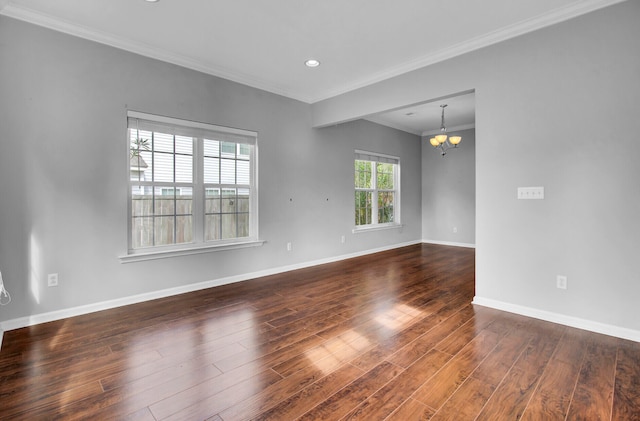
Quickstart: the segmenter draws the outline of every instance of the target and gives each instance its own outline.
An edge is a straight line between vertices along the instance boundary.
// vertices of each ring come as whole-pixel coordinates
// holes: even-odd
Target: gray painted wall
[[[49,312],[237,275],[421,240],[420,142],[417,136],[362,121],[320,129],[311,128],[311,106],[259,90],[0,16],[0,269],[14,301],[0,310],[0,321]],[[123,264],[117,258],[126,252],[127,160],[126,109],[258,131],[259,139],[260,238],[268,242],[261,247]],[[399,156],[402,164],[402,229],[353,235],[353,161],[355,148]],[[46,273],[59,273],[59,287],[46,288]],[[286,252],[286,242],[293,242],[293,251]],[[340,244],[340,235],[346,235],[346,244]]]
[[[428,137],[423,138],[422,159],[422,238],[426,241],[430,241],[469,245],[475,245],[475,129],[459,131],[454,131],[450,133],[462,136],[462,142],[457,149],[448,151],[444,157],[428,143]]]
[[[637,45],[640,34],[640,1],[627,1],[598,11],[349,93],[313,105],[314,125],[320,126],[476,88],[476,294],[480,297],[639,331],[638,302],[640,295],[640,261],[637,256],[640,238],[640,141],[637,136],[640,131],[640,56]],[[517,186],[545,186],[545,200],[516,200]],[[557,274],[568,276],[568,290],[560,290],[555,287]]]

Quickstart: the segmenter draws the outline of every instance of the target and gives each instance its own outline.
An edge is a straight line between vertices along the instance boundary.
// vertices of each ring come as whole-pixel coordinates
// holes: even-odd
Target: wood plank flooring
[[[470,304],[474,294],[474,250],[423,244],[277,275],[6,332],[0,356],[0,420],[224,420],[518,420],[640,420],[640,344],[531,319]]]

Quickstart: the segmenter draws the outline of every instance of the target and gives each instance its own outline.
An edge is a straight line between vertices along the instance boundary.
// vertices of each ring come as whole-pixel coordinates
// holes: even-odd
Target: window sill
[[[167,250],[157,251],[159,250],[152,251],[140,252],[128,254],[123,256],[119,256],[120,263],[127,263],[159,259],[182,256],[229,250],[263,246],[262,245],[266,242],[261,240],[257,240],[253,241],[250,241],[238,243],[233,243],[213,245],[203,245],[187,248]]]
[[[384,225],[372,225],[357,227],[352,230],[353,235],[354,234],[358,234],[360,233],[376,231],[392,229],[400,229],[404,226],[401,224],[386,224]]]

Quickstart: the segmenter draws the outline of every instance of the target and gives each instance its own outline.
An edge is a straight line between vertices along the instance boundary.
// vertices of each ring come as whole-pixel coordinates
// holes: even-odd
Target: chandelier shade
[[[442,156],[446,155],[447,150],[458,147],[462,140],[461,136],[447,136],[447,130],[445,124],[444,109],[449,105],[445,104],[439,105],[442,109],[440,134],[437,135],[429,139],[430,144],[435,148],[439,148]]]

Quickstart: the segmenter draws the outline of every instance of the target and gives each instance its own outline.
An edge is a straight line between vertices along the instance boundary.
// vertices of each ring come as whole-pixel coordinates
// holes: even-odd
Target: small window
[[[252,241],[257,240],[256,149],[256,134],[252,132],[129,111],[128,117],[129,169],[129,254],[150,250],[181,249],[209,244],[213,245]]]
[[[399,183],[400,165],[399,158],[362,151],[356,151],[355,162],[355,228],[366,228],[399,225],[400,221],[399,205],[400,201],[400,187]]]

